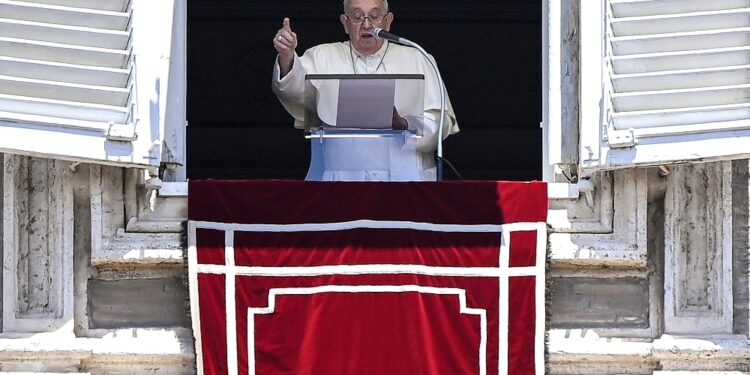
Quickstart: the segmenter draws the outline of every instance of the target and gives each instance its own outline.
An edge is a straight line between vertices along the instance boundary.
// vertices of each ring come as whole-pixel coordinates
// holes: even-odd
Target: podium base
[[[311,164],[305,179],[309,181],[426,181],[435,180],[434,160],[425,162],[422,155],[416,151],[416,137],[408,131],[361,131],[350,132],[341,130],[333,131],[312,132],[307,138],[311,138]]]

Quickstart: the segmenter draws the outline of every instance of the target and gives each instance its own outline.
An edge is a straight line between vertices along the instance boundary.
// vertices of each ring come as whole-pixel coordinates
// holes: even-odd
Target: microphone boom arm
[[[375,37],[389,40],[393,42],[417,49],[429,62],[438,80],[440,89],[440,113],[438,133],[437,152],[436,175],[437,181],[441,181],[443,177],[443,167],[442,163],[443,151],[442,145],[443,137],[443,130],[446,108],[446,96],[444,83],[434,60],[420,45],[412,41],[387,32],[379,28],[375,28],[371,33]]]

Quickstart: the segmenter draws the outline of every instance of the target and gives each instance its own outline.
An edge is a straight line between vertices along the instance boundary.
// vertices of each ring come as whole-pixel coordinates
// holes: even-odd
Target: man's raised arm
[[[278,53],[278,60],[280,71],[280,78],[282,78],[291,71],[294,61],[295,50],[298,43],[296,34],[291,30],[289,18],[284,18],[282,27],[276,34],[273,41],[274,46]]]

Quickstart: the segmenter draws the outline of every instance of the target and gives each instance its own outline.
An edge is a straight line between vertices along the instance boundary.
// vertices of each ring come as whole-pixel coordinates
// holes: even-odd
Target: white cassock
[[[386,41],[377,53],[367,56],[360,54],[347,41],[319,45],[308,49],[301,58],[295,54],[293,69],[281,80],[278,59],[274,66],[272,87],[284,107],[295,118],[295,127],[304,129],[305,113],[305,75],[311,74],[424,74],[424,115],[418,120],[407,117],[410,129],[416,131],[421,137],[407,140],[397,137],[371,138],[342,138],[326,139],[324,147],[317,145],[317,138],[313,143],[313,159],[306,179],[332,181],[430,181],[436,179],[434,154],[437,144],[440,109],[440,93],[439,82],[430,64],[422,54],[415,49]],[[442,138],[459,131],[454,113],[446,92],[446,108]]]

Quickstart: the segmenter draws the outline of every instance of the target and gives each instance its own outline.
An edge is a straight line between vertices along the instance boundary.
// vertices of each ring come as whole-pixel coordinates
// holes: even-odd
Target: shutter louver
[[[750,71],[750,0],[599,0],[581,7],[581,126],[580,162],[584,171],[700,161],[726,160],[750,157]]]
[[[154,175],[163,163],[180,164],[184,155],[177,146],[183,143],[185,122],[184,94],[185,66],[185,0],[0,0],[0,152],[128,167],[147,168]]]
[[[608,54],[611,59],[612,78],[611,87],[611,119],[614,130],[720,122],[750,118],[750,8],[747,1],[713,1],[693,0],[671,1],[622,1],[612,0],[610,5]]]
[[[112,123],[125,126],[132,124],[131,104],[132,94],[132,62],[130,51],[130,13],[127,0],[46,0],[20,1],[0,0],[0,116],[3,120],[20,121],[36,124],[52,124],[101,133],[107,132]]]

